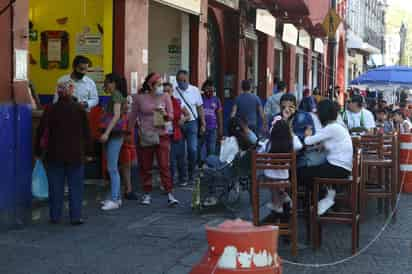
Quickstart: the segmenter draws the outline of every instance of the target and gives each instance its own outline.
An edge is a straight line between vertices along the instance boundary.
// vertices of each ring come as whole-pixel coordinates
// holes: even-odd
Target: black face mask
[[[82,80],[85,75],[86,74],[79,72],[75,71],[74,70],[73,75],[77,80]]]

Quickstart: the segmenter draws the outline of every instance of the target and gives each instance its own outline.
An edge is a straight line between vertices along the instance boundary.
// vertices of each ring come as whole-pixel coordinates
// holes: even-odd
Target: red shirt
[[[173,117],[173,137],[172,135],[173,141],[178,141],[182,139],[183,137],[183,135],[180,127],[179,122],[183,114],[180,100],[174,97],[172,97]]]

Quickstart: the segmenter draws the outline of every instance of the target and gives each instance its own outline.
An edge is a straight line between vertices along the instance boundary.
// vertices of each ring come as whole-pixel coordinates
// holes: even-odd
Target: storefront
[[[183,69],[189,71],[190,65],[190,13],[195,14],[199,14],[200,10],[200,1],[185,1],[191,3],[186,6],[182,6],[184,1],[158,1],[150,0],[149,5],[149,35],[148,56],[142,56],[142,58],[148,58],[148,70],[158,72],[168,81],[173,80],[178,70]],[[197,2],[197,4],[191,2]]]
[[[244,32],[245,37],[244,41],[245,53],[245,72],[244,79],[250,80],[252,84],[254,92],[257,92],[259,71],[258,70],[258,56],[259,52],[258,43],[258,37],[253,25],[250,25]]]
[[[62,76],[71,72],[73,58],[77,55],[83,55],[89,58],[92,63],[88,74],[96,83],[100,95],[104,95],[102,87],[105,74],[112,71],[113,49],[113,0],[77,0],[67,1],[31,0],[29,10],[30,29],[29,42],[29,79],[33,84],[43,103],[49,103],[54,93],[57,80]]]

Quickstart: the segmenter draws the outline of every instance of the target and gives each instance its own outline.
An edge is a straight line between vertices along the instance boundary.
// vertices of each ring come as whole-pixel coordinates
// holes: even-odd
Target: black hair
[[[165,82],[164,84],[163,82],[163,87],[171,87],[172,89],[173,85],[169,82]]]
[[[337,106],[330,99],[326,99],[322,101],[321,101],[318,106],[318,116],[320,121],[323,126],[325,126],[332,122],[336,121],[338,114]]]
[[[127,87],[127,80],[123,77],[116,73],[110,73],[105,76],[105,80],[111,83],[115,83],[116,89],[117,90],[121,93],[123,97],[127,97],[128,96]]]
[[[406,119],[406,115],[400,110],[398,109],[394,111],[393,110],[393,115],[400,115],[404,121]]]
[[[141,89],[140,88],[139,93],[143,94],[146,93],[151,90],[151,88],[148,83],[148,82],[152,76],[156,74],[155,72],[152,72],[148,74],[145,79]]]
[[[201,90],[206,91],[204,90],[208,87],[214,87],[214,84],[212,80],[210,79],[209,79],[205,81],[202,86]]]
[[[242,117],[234,117],[229,120],[228,127],[228,133],[229,137],[235,137],[238,143],[241,150],[247,150],[253,146],[255,144],[251,144],[248,138],[247,134],[248,133],[244,130],[248,128],[247,122],[246,118]]]
[[[184,70],[182,69],[178,71],[176,75],[176,79],[178,79],[180,75],[183,75],[188,76],[188,74],[189,74],[187,70]]]
[[[90,66],[91,64],[91,63],[90,59],[84,56],[80,55],[79,55],[75,57],[73,61],[73,65],[72,63],[73,68],[75,68],[81,64],[86,64]]]
[[[280,81],[278,85],[278,90],[282,90],[286,88],[286,86],[285,82],[281,81]]]
[[[293,151],[293,137],[289,125],[286,121],[282,120],[276,122],[271,131],[270,138],[270,147],[269,152],[272,153],[289,153]]]
[[[252,85],[250,80],[243,80],[241,83],[242,92],[243,91],[250,91],[252,89]]]
[[[385,108],[381,108],[376,111],[377,115],[378,113],[382,113],[387,114],[388,113],[386,109]]]
[[[297,102],[296,98],[293,94],[287,93],[283,95],[282,96],[280,100],[280,104],[281,104],[286,101],[292,102],[295,106],[297,106]]]
[[[363,101],[364,101],[362,96],[360,95],[353,95],[351,99],[352,104],[353,103],[355,103],[359,106],[357,107],[362,107],[363,103]]]

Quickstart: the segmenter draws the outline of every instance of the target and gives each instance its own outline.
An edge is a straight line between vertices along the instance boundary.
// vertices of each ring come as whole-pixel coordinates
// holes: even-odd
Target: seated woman
[[[412,124],[408,118],[406,116],[401,110],[395,110],[393,114],[393,119],[394,123],[399,129],[400,134],[407,134],[411,133],[412,128]]]
[[[270,139],[268,142],[264,151],[270,153],[289,153],[293,151],[293,150],[297,151],[301,150],[303,146],[299,139],[296,135],[293,135],[288,124],[285,120],[279,118],[273,122]],[[278,190],[272,191],[272,202],[267,205],[268,208],[277,213],[284,213],[284,206],[292,207],[292,201],[288,194],[282,189]],[[264,170],[264,176],[271,179],[278,180],[285,180],[289,179],[289,170]]]
[[[346,129],[337,122],[338,113],[334,103],[330,100],[323,100],[318,107],[318,116],[324,128],[314,135],[310,127],[305,131],[304,145],[312,145],[322,143],[326,150],[326,156],[327,162],[323,165],[302,168],[298,170],[298,179],[299,183],[305,185],[308,192],[313,186],[313,180],[315,177],[326,178],[346,178],[351,174],[353,157],[353,147],[351,137]],[[326,197],[319,202],[318,213],[320,215],[324,214],[328,209],[334,205],[334,200],[336,193],[333,189],[329,189]]]

